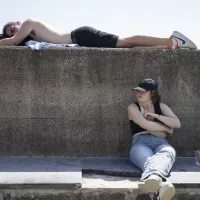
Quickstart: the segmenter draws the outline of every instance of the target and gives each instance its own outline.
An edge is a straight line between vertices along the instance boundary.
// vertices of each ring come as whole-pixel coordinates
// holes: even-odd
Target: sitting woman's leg
[[[147,146],[140,144],[134,144],[131,149],[130,154],[130,158],[131,162],[139,168],[144,172],[146,167],[145,168],[145,164],[148,160],[152,159],[151,158],[154,154],[153,150]]]
[[[158,161],[162,162],[163,165],[160,165],[160,169],[159,170],[162,174],[168,176],[173,165],[175,161],[176,156],[176,152],[173,147],[168,144],[164,144],[166,145],[161,145],[156,148],[154,152],[155,152],[155,156],[154,154],[153,159],[156,159],[156,161]],[[161,187],[158,194],[160,200],[168,200],[172,198],[175,194],[175,189],[172,183],[168,179],[164,177],[165,179],[165,180],[161,185]]]
[[[151,159],[154,155],[154,153],[151,148],[143,144],[135,144],[137,145],[133,145],[130,152],[130,158],[131,162],[143,171],[143,174],[147,172],[145,171],[148,170],[148,164]],[[154,170],[154,173],[149,172],[149,174],[145,179],[141,178],[141,182],[138,185],[139,189],[144,193],[154,193],[158,191],[161,186],[162,182],[162,179],[159,175],[158,177],[159,171],[157,174]]]
[[[149,176],[150,174],[154,174],[155,173],[159,175],[164,179],[168,176],[171,169],[175,161],[176,155],[176,153],[173,147],[167,143],[165,144],[159,145],[154,151],[154,155],[153,155],[150,160],[149,158],[145,164],[144,169],[145,169],[141,179],[143,180]]]
[[[147,145],[141,143],[137,143],[132,146],[130,153],[130,159],[133,164],[140,168],[143,172],[141,179],[141,181],[138,186],[139,186],[140,190],[145,193],[152,193],[157,192],[161,187],[161,191],[163,187],[168,188],[164,192],[160,191],[164,195],[166,196],[166,192],[167,190],[173,193],[175,192],[173,185],[168,184],[166,187],[166,183],[167,177],[174,163],[176,155],[176,153],[173,147],[168,144],[167,141],[161,138],[160,139],[156,138],[157,142],[156,143],[160,145],[155,145],[154,147],[153,142],[153,140],[148,143],[153,145],[147,146]],[[154,136],[150,136],[151,138],[155,138]],[[149,139],[149,136],[146,136],[146,138],[148,137]],[[164,182],[161,181],[166,181]]]

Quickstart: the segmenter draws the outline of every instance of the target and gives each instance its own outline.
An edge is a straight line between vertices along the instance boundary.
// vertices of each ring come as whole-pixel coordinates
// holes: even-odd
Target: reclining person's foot
[[[154,175],[151,175],[146,179],[144,181],[140,181],[138,185],[138,188],[144,193],[154,193],[158,191],[161,186],[162,182],[162,178],[157,175],[153,174]]]
[[[172,183],[167,181],[168,182],[163,182],[159,191],[159,200],[171,200],[171,199],[175,194],[175,188]]]
[[[170,38],[171,39],[173,40],[173,46],[172,46],[168,48],[184,48],[197,49],[197,46],[188,38],[179,32],[178,31],[174,31]]]

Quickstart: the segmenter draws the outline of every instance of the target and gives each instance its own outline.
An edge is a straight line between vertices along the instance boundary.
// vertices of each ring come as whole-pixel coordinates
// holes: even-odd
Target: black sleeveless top
[[[134,122],[135,121],[130,120],[130,127],[132,132],[132,136],[133,135],[140,132],[145,131],[146,131],[146,130],[142,128]],[[162,112],[160,107],[160,103],[158,102],[154,104],[154,106],[155,114],[162,115]],[[138,102],[134,103],[137,105],[140,111],[141,111],[140,108],[139,104]],[[163,123],[156,119],[155,119],[152,121],[158,122],[163,124]]]

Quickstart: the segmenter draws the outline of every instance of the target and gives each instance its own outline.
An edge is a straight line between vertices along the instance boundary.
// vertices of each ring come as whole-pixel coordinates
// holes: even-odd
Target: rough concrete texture
[[[97,176],[83,176],[83,188],[77,189],[51,189],[53,190],[48,189],[44,190],[45,189],[30,189],[0,190],[0,200],[103,200],[151,200],[149,196],[145,194],[141,194],[137,186],[138,180],[130,178],[119,177]],[[173,200],[199,200],[200,196],[200,192],[199,189],[191,189],[193,188],[187,189],[177,189],[176,194]]]
[[[178,155],[193,156],[193,144],[200,149],[200,114],[199,110],[200,102],[199,78],[200,74],[200,51],[178,50],[135,49],[89,49],[85,48],[51,49],[43,51],[32,51],[26,48],[14,47],[0,48],[0,147],[0,155],[54,155],[77,156],[128,156],[131,140],[131,134],[127,117],[127,106],[134,101],[134,94],[130,91],[142,78],[151,77],[157,80],[159,84],[163,102],[169,105],[180,118],[182,125],[180,130],[175,131],[174,136],[169,139],[171,144],[176,148]]]

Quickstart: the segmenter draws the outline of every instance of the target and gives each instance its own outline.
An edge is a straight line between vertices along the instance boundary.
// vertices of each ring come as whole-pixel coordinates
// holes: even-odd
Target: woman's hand
[[[148,113],[144,113],[144,118],[149,120],[153,120],[154,118],[157,119],[159,118],[159,115],[154,113],[146,112]]]
[[[174,130],[173,128],[166,126],[166,132],[168,135],[172,135]]]
[[[145,118],[148,120],[159,119],[160,115],[153,113],[147,112],[149,113],[145,113],[144,115],[144,119]],[[172,135],[174,130],[174,129],[168,126],[164,126],[166,127],[165,130],[166,128],[165,132],[169,135]]]

